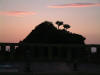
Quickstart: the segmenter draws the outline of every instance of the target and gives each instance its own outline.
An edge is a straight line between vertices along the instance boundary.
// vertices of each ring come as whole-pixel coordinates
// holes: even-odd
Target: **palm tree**
[[[56,24],[58,25],[58,29],[59,31],[59,26],[63,25],[63,21],[57,21]]]
[[[63,25],[64,29],[68,30],[66,29],[70,28],[70,25],[69,24],[65,24]]]

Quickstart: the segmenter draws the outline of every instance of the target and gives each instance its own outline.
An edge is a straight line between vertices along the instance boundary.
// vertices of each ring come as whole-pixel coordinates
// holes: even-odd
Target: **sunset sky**
[[[42,22],[46,20],[51,21],[53,22],[56,27],[55,21],[56,22],[58,20],[62,21],[66,24],[72,25],[70,26],[72,27],[68,30],[74,33],[77,33],[82,35],[87,38],[86,39],[85,43],[88,44],[100,44],[100,0],[0,0],[0,42],[18,42],[24,39],[34,28],[36,26]]]

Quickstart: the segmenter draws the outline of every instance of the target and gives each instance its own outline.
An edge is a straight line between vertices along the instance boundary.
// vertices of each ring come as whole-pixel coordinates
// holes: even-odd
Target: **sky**
[[[100,44],[100,0],[0,0],[0,42],[13,42],[13,43],[21,41],[34,29],[37,25],[44,21],[49,21],[53,22],[54,25],[57,26],[55,23],[57,20],[62,21],[66,24],[68,24],[72,27],[69,29],[68,29],[70,32],[80,34],[84,36],[86,38],[85,43],[88,44]]]

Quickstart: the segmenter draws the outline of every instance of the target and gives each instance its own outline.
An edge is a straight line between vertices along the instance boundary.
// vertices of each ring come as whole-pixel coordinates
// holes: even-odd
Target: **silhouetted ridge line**
[[[73,33],[70,32],[65,30],[65,29],[60,30],[55,27],[54,26],[52,23],[53,22],[46,21],[42,23],[37,26],[36,27],[33,31],[32,29],[32,32],[21,42],[26,43],[49,43],[53,44],[51,43],[60,44],[65,44],[63,43],[68,44],[84,44],[84,42],[85,38],[81,35]]]
[[[66,55],[67,50],[68,52],[67,45],[71,44],[73,44],[84,45],[82,46],[86,45],[84,43],[85,38],[81,35],[69,32],[67,29],[71,27],[67,24],[64,24],[66,28],[65,30],[65,28],[61,30],[60,27],[62,24],[63,26],[63,22],[61,21],[57,21],[58,29],[51,23],[53,22],[46,21],[42,23],[35,27],[34,31],[33,29],[32,32],[21,42],[19,42],[23,45],[21,45],[16,49],[14,57],[16,57],[14,58],[19,60],[20,58],[21,60],[24,59],[28,61],[30,60],[34,60],[35,57],[37,61],[38,60],[40,60],[36,57],[39,57],[43,55],[43,57],[47,58],[47,60],[52,60],[48,58],[51,56],[53,61],[54,58],[57,54],[59,46],[56,45],[60,44],[58,45],[64,44],[67,46],[64,46],[61,50],[60,48],[61,54],[61,56],[59,56],[63,59],[65,58],[67,54]],[[72,55],[70,56],[72,57],[71,60],[73,60],[77,58],[78,56],[79,58],[79,52],[80,52],[79,50],[83,51],[84,48],[77,48],[77,49],[72,47],[70,50]],[[26,46],[24,45],[25,43],[28,44],[41,44],[38,46],[31,46],[31,47],[27,45]],[[48,45],[44,47],[40,45],[42,44],[46,44],[44,45],[48,44]],[[50,43],[51,45],[54,44],[57,46],[52,46],[51,48]],[[53,51],[52,52],[50,56],[49,51]],[[58,59],[60,60],[60,58]],[[44,58],[43,60],[45,60]],[[50,48],[52,49],[49,49]]]

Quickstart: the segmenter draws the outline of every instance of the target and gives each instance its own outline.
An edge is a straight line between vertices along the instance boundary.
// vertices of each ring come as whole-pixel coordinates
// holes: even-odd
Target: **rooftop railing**
[[[84,45],[76,44],[39,44],[25,43],[0,43],[0,51],[3,52],[7,51],[12,55],[13,55],[16,49],[17,48],[21,46],[25,47],[23,49],[27,48],[26,49],[28,55],[28,51],[32,50],[31,51],[35,54],[32,55],[38,55],[38,59],[41,58],[41,59],[46,57],[43,55],[45,55],[44,52],[46,52],[46,54],[48,57],[48,59],[55,59],[53,58],[60,59],[64,59],[59,57],[62,56],[66,57],[66,60],[71,60],[71,58],[73,54],[72,52],[75,52],[76,53],[76,57],[80,52],[81,51],[82,51],[83,48],[86,52],[87,50],[88,56],[89,58],[92,54],[96,54],[99,55],[100,53],[100,44],[88,44]],[[81,52],[81,54],[79,54],[85,56],[86,54],[84,52]],[[37,53],[35,52],[38,51]]]
[[[23,43],[0,43],[0,51],[1,53],[4,52],[8,51],[11,57],[13,56],[18,48],[21,50],[24,50],[26,53],[26,57],[28,57],[28,59],[26,60],[30,61],[29,60],[29,58],[33,57],[31,58],[35,61],[36,59],[36,61],[41,60],[47,60],[47,59],[55,61],[56,59],[56,61],[58,60],[63,61],[63,60],[67,62],[73,60],[74,60],[73,63],[74,64],[73,67],[76,71],[77,67],[77,63],[79,60],[79,58],[83,60],[91,61],[92,58],[93,60],[97,58],[98,59],[94,61],[97,61],[100,57],[100,44],[88,44],[84,45],[76,44],[69,44],[71,45],[67,44],[39,44]],[[30,72],[30,66],[31,64],[29,63],[31,62],[27,62],[26,65],[27,65],[26,67],[26,71]],[[29,56],[32,54],[30,52],[32,51],[33,52],[32,56]],[[33,55],[37,55],[36,57]],[[21,49],[19,48],[22,47]]]

